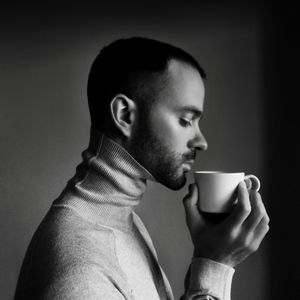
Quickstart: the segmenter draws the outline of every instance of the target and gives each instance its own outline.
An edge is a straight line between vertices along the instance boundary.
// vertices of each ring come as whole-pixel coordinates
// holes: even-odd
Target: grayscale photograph
[[[112,1],[11,2],[0,9],[0,196],[0,236],[0,300],[264,300],[299,299],[299,246],[298,201],[299,133],[296,87],[298,52],[296,57],[297,32],[295,9],[287,2],[280,4],[258,1]]]

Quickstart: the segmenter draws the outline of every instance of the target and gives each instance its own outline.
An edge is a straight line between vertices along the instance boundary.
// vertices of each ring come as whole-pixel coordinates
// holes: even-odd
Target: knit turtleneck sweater
[[[89,146],[82,154],[82,161],[77,167],[75,176],[70,180],[62,193],[54,202],[33,237],[26,254],[22,267],[14,300],[25,299],[90,299],[145,300],[173,299],[172,291],[166,276],[159,264],[156,252],[149,235],[141,220],[134,211],[134,207],[140,203],[148,179],[155,181],[152,175],[142,166],[120,145],[98,131],[91,129]],[[230,299],[231,281],[234,270],[224,265],[202,258],[193,258],[187,279],[186,290],[182,299]]]

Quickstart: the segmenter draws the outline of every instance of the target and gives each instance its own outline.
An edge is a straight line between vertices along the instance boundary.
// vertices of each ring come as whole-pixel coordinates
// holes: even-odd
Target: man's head
[[[93,127],[111,136],[129,151],[137,161],[150,171],[157,181],[172,189],[179,189],[184,186],[186,179],[184,173],[190,170],[190,164],[195,160],[196,150],[203,150],[207,149],[207,144],[199,128],[199,121],[202,117],[204,97],[204,83],[205,73],[193,57],[184,51],[168,44],[145,38],[133,38],[118,40],[104,48],[100,53],[93,64],[89,77],[88,88],[88,96],[91,119]]]

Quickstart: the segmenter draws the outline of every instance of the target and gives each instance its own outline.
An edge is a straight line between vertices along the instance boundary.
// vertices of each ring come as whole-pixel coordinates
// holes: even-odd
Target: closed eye
[[[192,126],[192,121],[184,118],[180,118],[180,124],[184,127]]]

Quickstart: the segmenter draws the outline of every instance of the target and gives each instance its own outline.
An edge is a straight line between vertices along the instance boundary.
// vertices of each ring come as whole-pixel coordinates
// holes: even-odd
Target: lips
[[[182,164],[182,165],[184,172],[188,172],[191,171],[191,164],[189,164],[185,162],[185,163]]]
[[[186,171],[190,171],[191,169],[191,167],[194,162],[194,160],[189,160],[184,162],[182,163],[184,164],[182,164],[184,168]]]
[[[196,151],[191,151],[193,152],[188,153],[183,156],[183,162],[182,164],[187,171],[190,171],[191,170],[191,166],[194,164],[196,156]]]

